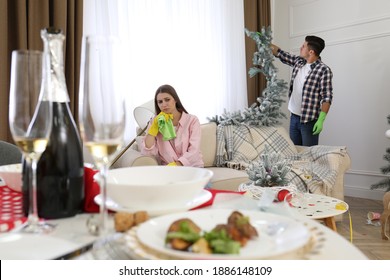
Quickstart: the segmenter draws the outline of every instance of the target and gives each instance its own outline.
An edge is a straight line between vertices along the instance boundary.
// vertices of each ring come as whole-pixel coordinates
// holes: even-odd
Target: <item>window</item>
[[[170,84],[175,88],[188,112],[197,116],[201,123],[208,122],[207,118],[222,114],[224,110],[231,111],[241,110],[247,106],[245,58],[245,41],[243,0],[102,0],[98,1],[90,0],[84,0],[84,35],[95,33],[107,33],[119,36],[126,46],[123,55],[123,70],[127,77],[127,94],[128,120],[126,138],[130,139],[134,136],[136,125],[132,112],[135,107],[153,98],[156,90],[161,84]]]

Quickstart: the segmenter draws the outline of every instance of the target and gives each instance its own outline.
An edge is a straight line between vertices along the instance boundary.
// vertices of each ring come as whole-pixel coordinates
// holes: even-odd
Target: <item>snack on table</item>
[[[134,213],[123,212],[119,212],[115,213],[114,217],[114,221],[115,229],[118,232],[124,232],[128,230],[132,227],[141,223],[144,222],[149,219],[148,213],[145,211],[138,211]]]
[[[210,232],[202,232],[199,226],[195,224],[192,220],[186,218],[180,219],[172,223],[168,229],[166,240],[166,244],[173,249],[198,253],[209,254],[215,253],[222,254],[238,254],[241,247],[245,246],[248,240],[258,237],[258,232],[250,223],[248,217],[237,211],[233,211],[231,215],[228,218],[228,223],[216,225]]]
[[[149,219],[148,213],[145,211],[138,211],[134,213],[134,221],[135,225],[139,225],[139,224],[144,222]]]

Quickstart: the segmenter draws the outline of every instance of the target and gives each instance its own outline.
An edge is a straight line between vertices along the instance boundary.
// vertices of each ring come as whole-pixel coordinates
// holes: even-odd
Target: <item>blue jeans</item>
[[[319,139],[319,135],[313,135],[313,128],[317,120],[315,120],[305,123],[301,123],[300,120],[300,116],[293,114],[291,114],[290,123],[289,133],[291,139],[295,145],[308,146],[318,145]]]

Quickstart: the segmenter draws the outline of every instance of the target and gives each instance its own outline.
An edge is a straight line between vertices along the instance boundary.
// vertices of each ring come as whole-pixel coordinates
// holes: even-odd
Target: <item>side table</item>
[[[337,232],[336,222],[335,221],[335,216],[345,213],[349,207],[347,203],[339,199],[332,197],[318,194],[300,193],[301,195],[297,196],[297,199],[293,199],[289,202],[291,210],[292,210],[298,214],[316,220],[322,220],[327,227]],[[290,186],[262,188],[264,187],[254,187],[252,183],[244,183],[239,186],[238,191],[246,191],[246,195],[256,200],[259,200],[266,204],[270,203],[281,189],[286,189],[293,193],[296,189]]]
[[[318,220],[322,220],[326,226],[337,232],[337,229],[335,220],[335,216],[340,215],[348,211],[349,207],[347,203],[339,199],[323,195],[313,194],[304,194],[304,197],[300,201],[293,206],[300,214],[310,218]]]

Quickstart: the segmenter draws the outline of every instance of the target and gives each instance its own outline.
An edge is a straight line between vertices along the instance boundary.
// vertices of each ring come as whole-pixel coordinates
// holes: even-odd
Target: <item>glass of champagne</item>
[[[120,41],[115,37],[109,36],[92,35],[84,37],[80,77],[80,96],[79,117],[81,134],[84,144],[88,149],[94,159],[95,163],[99,170],[99,180],[101,201],[100,208],[100,222],[98,231],[101,236],[107,235],[107,219],[108,215],[106,205],[106,198],[107,174],[110,162],[122,147],[125,127],[125,100],[123,87],[124,83],[123,75],[125,71],[120,70],[123,60],[121,61]]]
[[[313,178],[312,169],[312,163],[310,162],[306,162],[303,167],[302,170],[303,177],[306,184],[306,193],[309,194],[310,194],[310,184]]]
[[[12,52],[10,89],[9,110],[9,120],[10,128],[14,141],[21,150],[26,161],[27,170],[28,174],[24,174],[29,178],[28,194],[29,200],[27,223],[23,224],[20,231],[24,232],[39,233],[52,231],[53,226],[43,221],[39,221],[38,215],[36,169],[38,160],[43,152],[45,151],[51,129],[51,116],[52,112],[50,102],[42,100],[45,80],[43,71],[45,71],[44,62],[44,56],[42,52],[30,50],[17,50]]]

